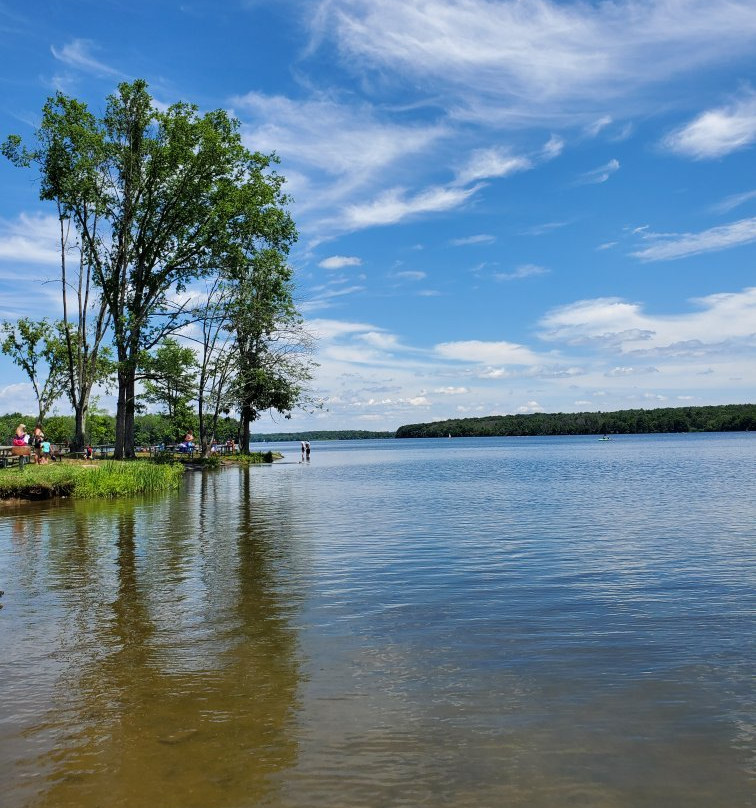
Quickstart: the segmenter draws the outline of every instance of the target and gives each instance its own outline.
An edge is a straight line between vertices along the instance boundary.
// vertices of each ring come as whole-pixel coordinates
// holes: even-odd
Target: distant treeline
[[[252,442],[308,441],[380,439],[397,437],[394,432],[373,432],[361,430],[337,430],[335,431],[315,431],[295,433],[284,433],[254,434],[250,436]]]
[[[523,436],[617,434],[741,431],[756,430],[756,404],[625,410],[613,412],[541,413],[458,419],[401,426],[396,433],[396,438],[445,437]]]

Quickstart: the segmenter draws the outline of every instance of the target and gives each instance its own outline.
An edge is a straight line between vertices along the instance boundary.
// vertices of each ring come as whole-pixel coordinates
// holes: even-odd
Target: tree
[[[171,426],[171,433],[175,437],[184,432],[191,426],[194,416],[189,404],[196,396],[196,378],[197,362],[194,352],[191,348],[181,346],[175,338],[167,337],[153,354],[144,354],[140,362],[141,372],[145,390],[144,397],[148,402],[165,405],[167,417]]]
[[[196,320],[201,330],[201,343],[199,359],[199,375],[197,389],[199,437],[203,457],[208,454],[213,441],[217,436],[219,418],[222,413],[229,414],[232,404],[231,392],[235,374],[235,362],[237,355],[232,323],[229,319],[233,293],[232,287],[219,276],[208,284],[206,298],[196,310]]]
[[[285,207],[288,200],[281,190],[284,180],[271,169],[277,158],[250,152],[242,145],[238,122],[219,109],[200,116],[195,106],[178,102],[162,112],[155,107],[144,80],[120,84],[117,93],[109,97],[104,117],[96,119],[83,104],[60,93],[46,102],[35,150],[23,149],[19,136],[11,136],[4,145],[4,153],[18,165],[37,164],[41,171],[41,199],[59,202],[61,216],[70,219],[109,313],[118,364],[118,390],[115,453],[118,458],[134,456],[135,384],[139,357],[184,323],[187,308],[174,300],[195,279],[221,271],[230,260],[233,264],[242,248],[236,242],[243,236],[245,250],[275,249],[287,253],[297,234]]]
[[[0,348],[16,365],[23,369],[32,384],[38,407],[38,421],[42,422],[54,403],[63,394],[66,384],[66,368],[61,324],[53,324],[46,318],[39,321],[22,318],[15,323],[4,321],[0,326],[0,334],[2,341]]]
[[[280,250],[268,249],[242,255],[229,274],[229,282],[233,291],[229,305],[229,314],[236,336],[234,346],[234,395],[240,411],[240,445],[243,452],[248,452],[251,423],[265,410],[273,409],[289,417],[293,407],[311,400],[306,387],[312,377],[312,340],[303,328],[302,320],[293,302],[292,272]]]

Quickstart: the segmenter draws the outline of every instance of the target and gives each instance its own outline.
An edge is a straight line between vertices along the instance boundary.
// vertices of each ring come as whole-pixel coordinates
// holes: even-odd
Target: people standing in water
[[[305,459],[305,453],[306,449],[305,445],[305,441],[301,441],[301,458],[303,462]]]
[[[310,460],[310,456],[311,450],[309,441],[305,441],[304,445],[305,449],[305,454],[307,462],[308,461]]]

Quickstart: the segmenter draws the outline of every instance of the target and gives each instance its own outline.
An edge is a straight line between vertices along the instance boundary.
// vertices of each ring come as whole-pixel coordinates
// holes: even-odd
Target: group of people
[[[23,447],[28,447],[28,452],[23,452],[24,454],[28,453],[31,457],[33,462],[40,464],[47,464],[51,459],[55,459],[50,442],[46,438],[40,424],[38,423],[31,434],[27,433],[25,424],[21,423],[16,429],[12,444],[14,448],[19,449]]]
[[[310,460],[311,449],[309,441],[301,441],[301,452],[302,460]]]

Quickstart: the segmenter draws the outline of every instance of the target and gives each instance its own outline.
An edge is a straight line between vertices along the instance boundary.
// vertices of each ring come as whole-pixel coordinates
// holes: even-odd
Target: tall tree
[[[283,178],[271,170],[276,158],[248,151],[241,141],[238,122],[221,109],[201,115],[193,104],[176,103],[163,112],[155,107],[144,80],[120,84],[118,92],[109,97],[104,117],[96,119],[82,103],[58,93],[46,103],[35,150],[23,149],[18,135],[7,139],[3,152],[19,165],[38,164],[42,173],[41,198],[60,202],[62,215],[71,219],[110,314],[118,366],[118,392],[115,457],[134,456],[135,387],[138,359],[184,322],[186,308],[174,302],[192,280],[222,270],[228,262],[234,263],[242,247],[236,242],[243,236],[243,250],[273,249],[286,255],[297,234],[285,206],[288,200],[282,191]]]
[[[55,324],[46,319],[34,321],[24,317],[13,323],[5,320],[0,326],[0,350],[25,372],[31,382],[38,405],[38,421],[42,422],[56,400],[64,393],[66,386],[66,367],[61,323]]]
[[[289,418],[293,407],[311,400],[306,388],[312,377],[312,341],[303,326],[302,319],[294,304],[292,272],[280,250],[266,249],[243,255],[229,274],[231,285],[234,291],[229,306],[235,334],[235,394],[240,413],[240,444],[243,452],[248,452],[251,423],[264,411],[274,409]]]

